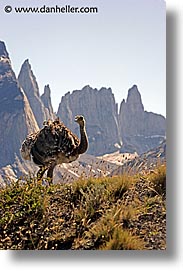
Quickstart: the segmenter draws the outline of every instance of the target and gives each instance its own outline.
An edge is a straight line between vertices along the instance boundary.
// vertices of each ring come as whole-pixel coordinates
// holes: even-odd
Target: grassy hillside
[[[19,180],[0,190],[0,249],[23,249],[27,250],[34,249],[77,249],[124,250],[133,249],[137,250],[148,249],[166,249],[166,209],[165,205],[166,191],[166,165],[161,165],[153,172],[142,177],[138,175],[132,176],[128,175],[108,177],[95,179],[93,178],[87,180],[81,179],[71,184],[60,185],[58,184],[43,185],[35,179],[30,178],[25,181]]]

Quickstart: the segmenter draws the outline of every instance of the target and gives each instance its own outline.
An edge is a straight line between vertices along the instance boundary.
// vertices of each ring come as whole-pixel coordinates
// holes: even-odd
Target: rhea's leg
[[[41,166],[37,173],[37,176],[38,180],[41,180],[44,174],[47,169],[47,167],[43,166]]]
[[[51,163],[48,170],[47,174],[47,178],[48,177],[50,182],[52,182],[53,178],[53,171],[56,165],[55,163]]]

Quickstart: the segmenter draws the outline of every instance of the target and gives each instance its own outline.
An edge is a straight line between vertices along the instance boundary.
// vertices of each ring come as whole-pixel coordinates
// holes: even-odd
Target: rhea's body
[[[44,127],[39,131],[37,133],[33,133],[27,136],[27,137],[22,144],[21,151],[22,157],[26,160],[33,160],[35,164],[39,166],[40,168],[37,175],[40,180],[48,169],[47,176],[52,179],[54,167],[59,164],[65,163],[69,163],[76,160],[80,155],[87,151],[88,145],[88,141],[86,132],[85,127],[85,120],[83,116],[76,116],[75,121],[79,124],[80,130],[80,141],[77,136],[70,131],[59,119],[53,121],[49,120],[44,123]]]

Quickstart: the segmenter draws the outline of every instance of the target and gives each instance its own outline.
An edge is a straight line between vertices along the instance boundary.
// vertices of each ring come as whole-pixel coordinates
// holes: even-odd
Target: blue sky
[[[5,41],[8,50],[11,58],[14,71],[17,75],[23,62],[27,57],[31,64],[39,86],[41,95],[45,84],[50,84],[54,109],[56,111],[62,95],[69,91],[79,89],[88,84],[94,88],[111,87],[118,103],[124,98],[126,99],[128,90],[132,85],[136,84],[142,96],[143,103],[147,111],[151,111],[165,115],[166,109],[166,26],[165,2],[160,0],[53,0],[1,0],[0,5],[0,40]],[[4,6],[12,4],[12,7],[27,6],[52,6],[56,5],[61,6],[67,5],[76,6],[94,6],[98,7],[98,14],[17,14],[13,12],[8,14],[4,12]]]

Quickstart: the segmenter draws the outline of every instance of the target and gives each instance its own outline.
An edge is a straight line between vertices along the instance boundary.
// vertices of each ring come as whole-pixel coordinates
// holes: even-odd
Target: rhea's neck
[[[88,140],[85,127],[84,125],[80,125],[80,137],[81,135],[80,140],[80,142],[78,150],[78,153],[81,154],[85,153],[88,147]]]

